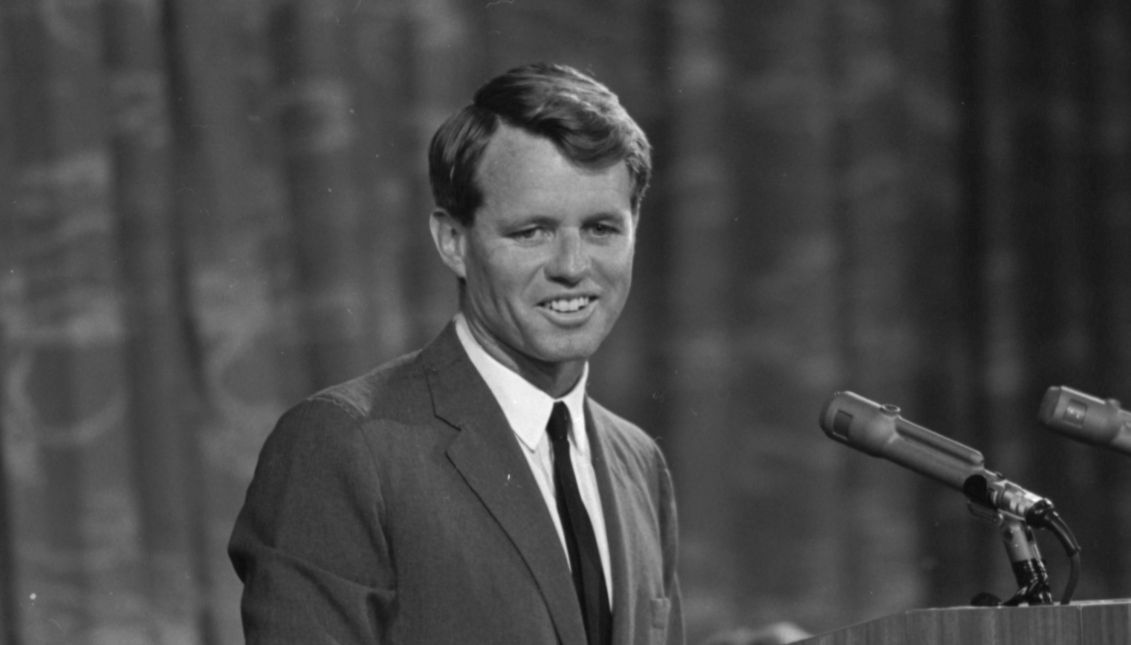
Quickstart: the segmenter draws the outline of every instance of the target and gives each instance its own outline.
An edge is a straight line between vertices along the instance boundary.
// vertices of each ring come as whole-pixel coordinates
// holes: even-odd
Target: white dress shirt
[[[563,528],[557,510],[553,472],[552,450],[546,428],[555,400],[491,356],[474,337],[461,312],[454,319],[457,335],[471,361],[485,381],[502,409],[531,468],[560,539],[568,562],[568,555]],[[572,462],[581,497],[588,513],[596,538],[610,600],[612,603],[612,586],[606,525],[593,467],[584,411],[585,390],[588,373],[587,363],[581,377],[573,389],[561,398],[569,410],[572,422],[569,437]]]

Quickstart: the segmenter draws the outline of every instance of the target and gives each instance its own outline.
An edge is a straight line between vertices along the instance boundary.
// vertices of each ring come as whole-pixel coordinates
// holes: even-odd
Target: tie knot
[[[570,413],[566,405],[563,402],[559,401],[554,404],[547,426],[547,431],[552,441],[556,443],[567,440],[569,428],[571,423]]]

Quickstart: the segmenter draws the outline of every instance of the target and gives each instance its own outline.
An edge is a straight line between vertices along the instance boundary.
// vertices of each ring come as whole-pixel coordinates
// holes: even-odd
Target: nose
[[[561,229],[556,239],[553,251],[553,256],[547,264],[547,275],[552,279],[575,284],[584,278],[590,267],[590,260],[579,231],[570,229]]]

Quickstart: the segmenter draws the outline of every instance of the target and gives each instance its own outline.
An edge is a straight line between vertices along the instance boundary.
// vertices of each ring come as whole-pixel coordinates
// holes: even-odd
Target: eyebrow
[[[550,215],[538,213],[520,215],[516,217],[510,222],[503,225],[508,226],[538,224],[550,224],[557,225],[561,223],[561,218]],[[581,217],[581,222],[586,223],[594,221],[614,219],[618,220],[625,219],[631,219],[632,215],[631,211],[599,211],[587,214]]]

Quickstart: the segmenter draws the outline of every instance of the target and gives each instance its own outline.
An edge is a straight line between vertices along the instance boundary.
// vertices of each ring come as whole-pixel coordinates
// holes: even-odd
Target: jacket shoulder
[[[421,403],[427,404],[427,386],[425,370],[420,358],[421,351],[415,351],[392,360],[352,379],[325,388],[307,397],[298,407],[318,403],[330,404],[340,409],[355,422],[363,422],[379,416],[397,416],[398,412],[420,408]]]

